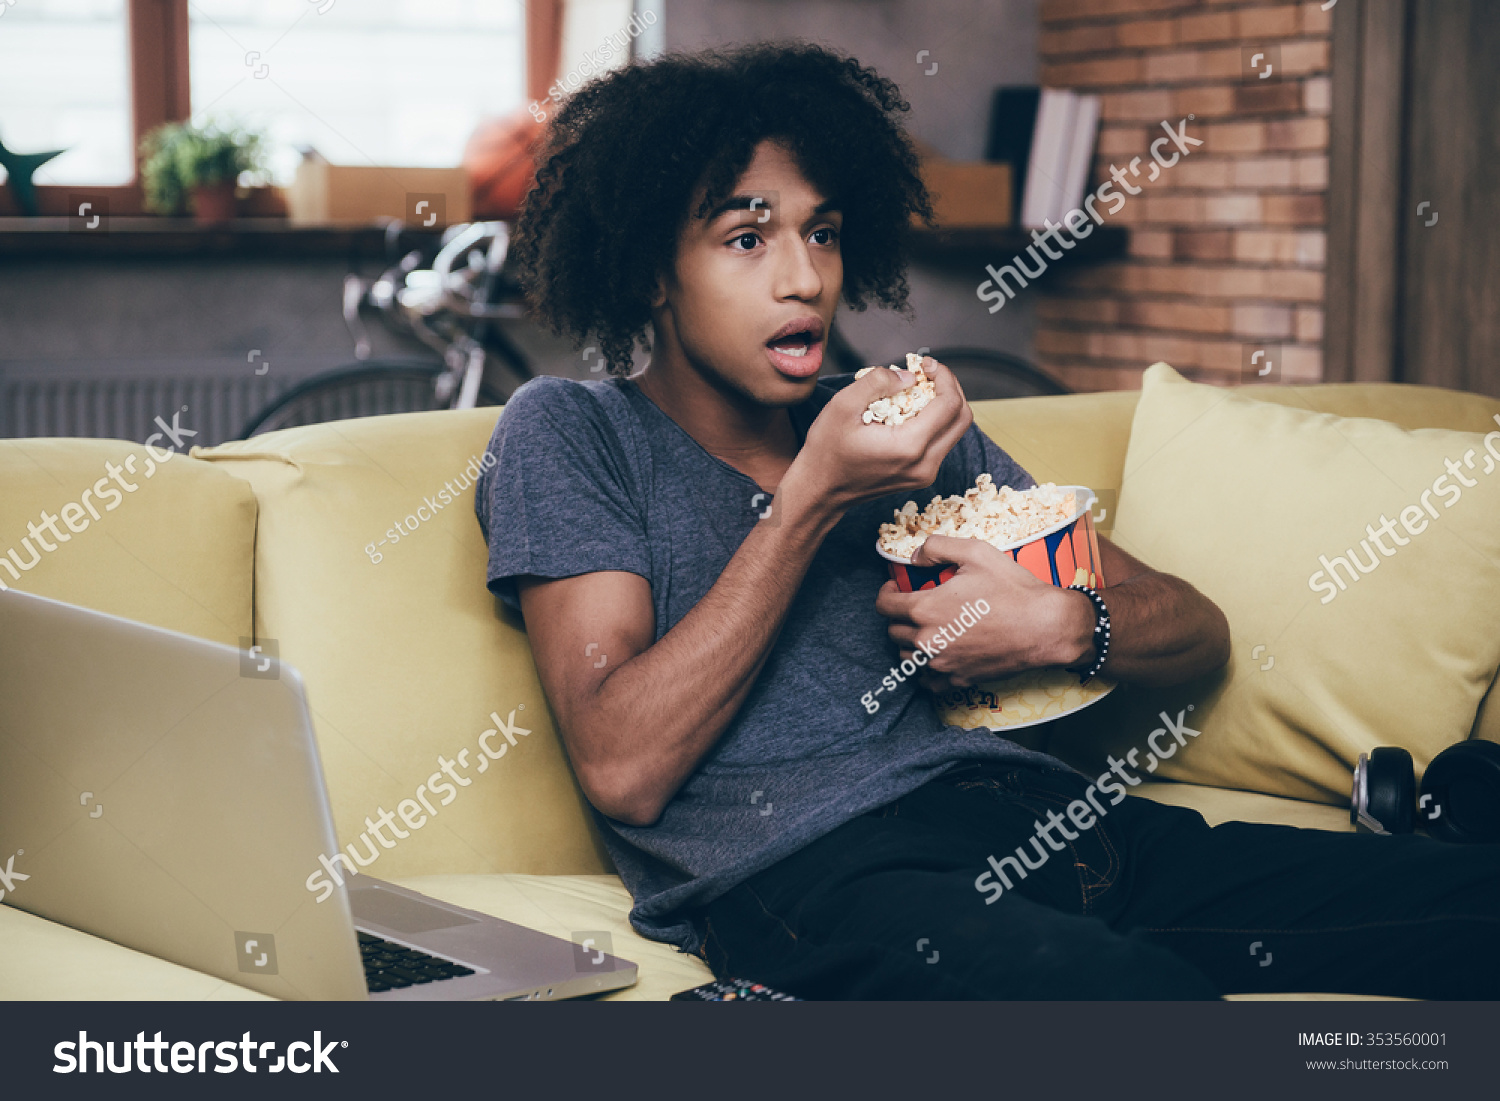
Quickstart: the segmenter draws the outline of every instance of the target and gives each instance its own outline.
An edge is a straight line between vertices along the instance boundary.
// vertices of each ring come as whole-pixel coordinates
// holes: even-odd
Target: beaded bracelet
[[[1089,597],[1095,609],[1096,622],[1091,640],[1097,651],[1097,656],[1092,665],[1080,674],[1080,684],[1084,684],[1100,670],[1106,659],[1110,638],[1110,615],[1102,598],[1096,589],[1081,585],[1076,584],[1066,587],[1082,592]],[[1066,667],[1070,673],[1078,671],[1077,666]]]

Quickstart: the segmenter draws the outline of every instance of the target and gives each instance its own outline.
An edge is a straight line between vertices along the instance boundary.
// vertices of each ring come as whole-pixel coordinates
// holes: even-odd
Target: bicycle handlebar
[[[509,226],[501,221],[471,223],[461,229],[443,246],[434,259],[432,269],[439,279],[442,307],[464,316],[476,319],[513,317],[521,316],[514,305],[496,306],[489,301],[508,253]],[[473,293],[473,285],[463,274],[455,275],[452,270],[455,260],[485,239],[490,239],[491,243],[484,260],[484,273],[477,301]]]
[[[427,269],[422,267],[423,254],[416,250],[406,253],[400,261],[369,282],[352,273],[344,278],[343,317],[355,343],[355,357],[363,361],[373,350],[360,311],[367,303],[396,328],[405,331],[441,354],[452,372],[459,376],[473,360],[475,349],[499,339],[499,333],[484,323],[494,320],[522,320],[528,315],[524,303],[518,300],[495,302],[509,248],[509,226],[500,220],[456,225],[444,233],[444,242]],[[394,222],[387,228],[387,245],[398,242],[401,223]],[[490,241],[482,261],[472,251],[485,240]],[[515,357],[501,348],[502,359],[514,366]],[[465,380],[464,394],[473,390],[473,384]],[[529,370],[517,371],[529,378]]]

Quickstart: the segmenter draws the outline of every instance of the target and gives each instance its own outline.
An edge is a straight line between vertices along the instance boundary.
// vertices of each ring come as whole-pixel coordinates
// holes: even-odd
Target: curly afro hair
[[[761,141],[783,144],[813,187],[841,204],[844,301],[858,311],[873,302],[906,311],[905,244],[913,215],[933,226],[931,202],[919,174],[918,159],[899,116],[910,109],[895,83],[850,58],[808,43],[768,44],[668,56],[611,73],[579,89],[556,114],[540,143],[536,184],[523,203],[513,244],[516,271],[536,317],[554,333],[597,343],[612,374],[627,375],[637,339],[649,348],[650,303],[661,275],[672,270],[679,236],[689,217],[701,218],[730,195]],[[701,187],[706,193],[695,211],[688,208]]]

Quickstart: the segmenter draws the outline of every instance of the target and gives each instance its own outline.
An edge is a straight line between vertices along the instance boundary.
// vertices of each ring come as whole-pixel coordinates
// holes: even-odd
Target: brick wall
[[[1160,358],[1197,381],[1235,385],[1252,350],[1279,347],[1281,359],[1269,381],[1304,382],[1321,380],[1330,96],[1330,17],[1317,2],[1291,3],[1272,0],[1042,0],[1042,85],[1096,93],[1103,98],[1094,187],[1141,156],[1140,188],[1105,224],[1129,228],[1128,258],[1105,264],[1064,264],[1040,287],[1036,344],[1039,361],[1078,390],[1139,388],[1142,370]],[[1149,143],[1190,114],[1187,133],[1205,143],[1148,183]],[[1262,46],[1280,63],[1264,81],[1245,67]]]

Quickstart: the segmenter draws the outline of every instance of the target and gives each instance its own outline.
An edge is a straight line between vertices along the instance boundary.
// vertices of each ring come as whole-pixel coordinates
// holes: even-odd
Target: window
[[[484,117],[511,112],[526,103],[528,47],[544,88],[558,55],[560,0],[0,0],[0,139],[12,150],[29,153],[67,147],[67,152],[38,169],[35,176],[42,213],[64,214],[70,191],[82,187],[108,196],[113,213],[139,213],[143,208],[135,171],[140,137],[163,122],[188,118],[242,125],[265,132],[272,180],[285,185],[294,174],[299,148],[311,146],[336,164],[457,165],[471,131]],[[17,213],[12,195],[0,188],[0,215]]]
[[[459,164],[467,138],[482,118],[512,111],[524,104],[524,16],[522,0],[237,0],[194,0],[188,5],[192,117],[197,124],[216,119],[260,129],[268,135],[274,181],[289,183],[298,161],[297,147],[312,146],[333,163],[444,166]]]
[[[36,184],[123,185],[134,177],[126,0],[21,0],[9,7],[0,2],[0,139],[10,150],[28,153],[65,149],[64,153],[36,170]]]

